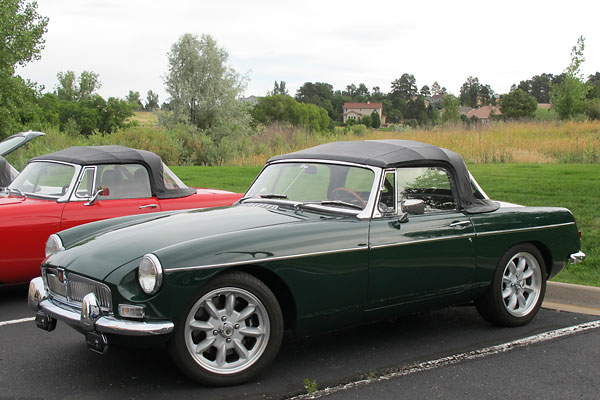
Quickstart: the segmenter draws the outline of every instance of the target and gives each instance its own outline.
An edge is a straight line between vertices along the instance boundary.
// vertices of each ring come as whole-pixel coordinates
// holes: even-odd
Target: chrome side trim
[[[386,244],[370,246],[371,249],[378,249],[382,248],[399,246],[417,244],[433,242],[440,241],[444,241],[456,239],[467,238],[472,238],[476,236],[475,233],[469,233],[471,234],[456,235],[440,237],[425,239],[405,241],[406,242],[398,242]]]
[[[327,251],[306,253],[284,256],[264,258],[259,258],[252,260],[248,260],[235,262],[216,264],[203,265],[168,269],[164,270],[165,274],[168,274],[172,272],[213,268],[219,268],[252,264],[259,262],[267,262],[276,261],[306,257],[321,255],[335,254],[337,253],[369,250],[366,245],[363,247],[359,247],[344,249]]]
[[[563,226],[575,225],[575,222],[567,222],[569,223],[564,223],[547,225],[535,227],[523,228],[510,229],[498,231],[494,231],[477,233],[477,236],[488,236],[508,233],[523,232],[539,230],[546,229]]]
[[[577,251],[579,252],[574,253],[569,256],[570,263],[574,264],[578,264],[585,260],[586,256],[586,254],[581,251]]]

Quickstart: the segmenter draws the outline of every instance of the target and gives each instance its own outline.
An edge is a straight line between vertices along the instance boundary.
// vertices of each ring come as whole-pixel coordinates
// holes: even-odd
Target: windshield
[[[66,193],[72,180],[75,170],[74,166],[48,162],[34,162],[27,165],[23,171],[16,178],[9,187],[10,189],[19,190],[26,194],[58,198]]]
[[[368,201],[375,176],[372,170],[365,168],[343,165],[319,163],[278,163],[267,166],[246,193],[246,198],[269,198],[282,199],[305,203],[317,203],[325,205],[342,205],[353,206],[358,209],[363,209]]]

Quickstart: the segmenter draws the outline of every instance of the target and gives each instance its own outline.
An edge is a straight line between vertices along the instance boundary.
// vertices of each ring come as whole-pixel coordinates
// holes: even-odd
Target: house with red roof
[[[483,106],[478,108],[474,108],[465,113],[466,117],[470,119],[474,117],[478,120],[483,124],[489,123],[491,115],[500,115],[502,114],[498,106],[487,106]]]
[[[371,115],[374,111],[378,113],[382,124],[384,124],[384,118],[382,114],[382,103],[372,103],[368,102],[366,103],[344,103],[343,108],[343,122],[346,123],[349,119],[360,120],[364,116]]]

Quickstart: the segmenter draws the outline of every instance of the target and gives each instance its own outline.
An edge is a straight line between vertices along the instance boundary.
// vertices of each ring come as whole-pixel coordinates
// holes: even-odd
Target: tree
[[[552,84],[550,95],[551,101],[560,118],[564,120],[569,119],[584,112],[586,107],[586,97],[590,87],[584,82],[580,72],[580,66],[585,60],[583,53],[585,48],[585,40],[582,35],[577,41],[577,44],[572,48],[571,55],[571,64],[566,68],[564,79],[558,84]]]
[[[281,80],[279,84],[276,80],[274,83],[274,88],[271,94],[268,95],[288,95],[288,92],[286,88],[286,82]]]
[[[513,119],[528,118],[533,118],[537,109],[537,102],[536,98],[521,89],[516,89],[501,97],[500,102],[500,110],[505,118]]]
[[[331,84],[323,82],[306,82],[297,90],[295,97],[298,102],[316,105],[325,109],[332,120],[336,114],[336,110],[333,105],[333,87]],[[340,109],[340,119],[341,117],[341,107]]]
[[[444,96],[442,104],[443,104],[443,112],[441,118],[443,122],[448,123],[455,123],[460,121],[460,117],[459,110],[460,103],[459,99],[452,95],[450,94]]]
[[[102,86],[99,80],[99,74],[92,71],[83,71],[78,78],[74,71],[58,72],[57,74],[58,84],[56,91],[60,100],[73,101],[81,101],[90,100]]]
[[[431,93],[430,89],[428,85],[424,85],[421,89],[420,91],[420,95],[424,97],[431,97]]]
[[[469,76],[466,82],[461,86],[460,93],[460,104],[464,106],[473,107],[477,107],[477,103],[480,87],[479,79],[476,77]]]
[[[410,99],[417,95],[418,91],[414,75],[405,73],[400,78],[393,81],[391,85],[392,87],[391,95],[397,96],[405,100]]]
[[[436,81],[432,84],[431,91],[432,95],[446,95],[447,93],[447,89],[444,87],[440,87],[439,83]]]
[[[381,120],[378,112],[377,111],[373,111],[372,115],[371,113],[371,118],[372,122],[371,123],[371,127],[378,129],[381,125]]]
[[[190,124],[205,131],[215,139],[219,140],[226,135],[244,131],[249,127],[250,119],[247,107],[236,99],[245,89],[246,79],[240,76],[237,72],[227,65],[228,55],[225,49],[218,47],[217,43],[210,35],[203,35],[199,38],[195,35],[187,33],[182,36],[172,47],[168,55],[169,68],[165,78],[166,91],[171,96],[169,105],[170,113],[161,119],[162,124],[172,125],[179,123]]]
[[[258,122],[265,124],[269,124],[275,122],[283,122],[288,123],[294,126],[301,126],[316,131],[325,131],[329,126],[330,120],[325,109],[309,103],[300,103],[291,97],[279,94],[281,95],[266,96],[259,99],[257,104],[252,111],[252,117]]]
[[[148,111],[152,111],[158,108],[159,108],[159,98],[158,94],[157,94],[151,90],[147,92],[145,109]]]
[[[39,59],[44,46],[43,36],[47,30],[48,18],[40,16],[37,11],[37,2],[34,1],[30,3],[23,0],[1,0],[0,5],[0,139],[12,133],[24,125],[36,119],[36,97],[38,89],[34,83],[23,79],[15,75],[17,65],[23,67],[30,62]]]
[[[134,109],[139,111],[144,109],[144,107],[141,101],[140,94],[138,91],[132,91],[130,90],[126,98],[126,100],[133,108]]]
[[[593,75],[589,75],[587,82],[588,86],[590,87],[590,91],[589,91],[587,96],[589,100],[590,99],[600,98],[600,72],[597,72]]]
[[[521,81],[518,86],[514,85],[514,89],[518,88],[531,95],[535,97],[538,103],[550,103],[550,87],[555,78],[553,74],[549,74],[543,73],[543,74],[534,76],[530,79],[526,81]]]

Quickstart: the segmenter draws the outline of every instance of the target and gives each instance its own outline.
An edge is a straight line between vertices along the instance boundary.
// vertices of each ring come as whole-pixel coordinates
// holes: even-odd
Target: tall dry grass
[[[498,123],[470,128],[461,125],[453,126],[439,126],[428,130],[421,129],[398,132],[374,130],[358,134],[351,131],[347,133],[311,134],[298,129],[283,125],[274,125],[263,128],[259,133],[252,137],[248,151],[235,159],[231,159],[227,164],[244,166],[261,165],[269,158],[275,155],[299,150],[332,141],[347,140],[402,139],[420,141],[449,149],[459,153],[469,163],[600,163],[600,122],[585,121],[587,122],[530,122]]]

